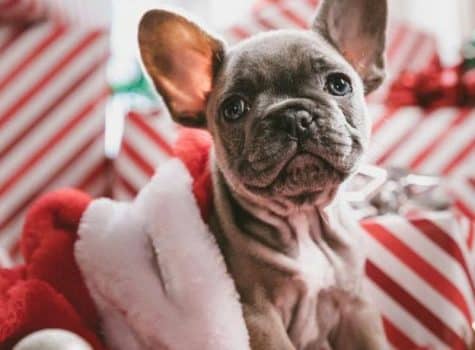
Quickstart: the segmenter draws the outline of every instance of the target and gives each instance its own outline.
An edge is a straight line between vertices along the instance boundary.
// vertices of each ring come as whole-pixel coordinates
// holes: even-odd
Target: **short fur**
[[[306,31],[285,30],[260,34],[229,49],[220,41],[180,15],[162,10],[149,11],[142,19],[139,30],[139,42],[144,65],[176,122],[208,129],[214,141],[212,168],[215,208],[211,214],[211,228],[219,244],[242,301],[252,350],[386,349],[386,342],[379,315],[366,300],[361,285],[364,259],[351,233],[330,224],[324,210],[332,203],[336,203],[340,186],[357,168],[368,143],[371,127],[364,99],[366,94],[377,88],[383,80],[387,4],[385,0],[325,0],[312,27]],[[329,79],[336,74],[346,78],[352,90],[341,97],[334,94],[329,87]],[[236,120],[225,119],[225,111],[230,99],[238,100],[246,107]]]

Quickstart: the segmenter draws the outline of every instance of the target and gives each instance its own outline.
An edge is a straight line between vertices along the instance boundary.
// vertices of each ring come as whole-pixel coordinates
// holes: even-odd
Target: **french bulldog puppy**
[[[210,227],[217,239],[241,298],[252,350],[318,350],[322,349],[355,350],[384,350],[387,345],[379,315],[367,301],[361,285],[364,259],[350,232],[333,227],[325,213],[326,207],[336,200],[339,187],[357,168],[368,143],[371,127],[364,96],[376,89],[384,79],[384,57],[387,15],[387,0],[324,0],[310,30],[282,30],[259,34],[230,48],[189,20],[177,14],[163,10],[152,10],[143,16],[139,29],[139,44],[144,65],[175,121],[183,125],[208,129],[214,141],[212,158],[214,206]]]

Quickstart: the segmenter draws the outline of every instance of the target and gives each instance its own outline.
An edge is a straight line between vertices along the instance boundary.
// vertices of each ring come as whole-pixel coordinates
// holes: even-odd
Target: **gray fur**
[[[209,225],[215,234],[241,297],[253,350],[294,350],[346,349],[382,350],[387,347],[379,315],[366,300],[361,287],[364,259],[356,245],[346,233],[331,226],[325,218],[324,208],[334,201],[341,183],[355,171],[368,144],[371,124],[365,106],[365,93],[374,90],[381,82],[384,75],[384,53],[387,10],[386,0],[325,0],[311,29],[306,31],[285,30],[259,34],[229,49],[197,26],[177,15],[161,10],[155,10],[146,14],[139,29],[139,40],[144,64],[175,119],[188,125],[207,127],[214,140],[212,164],[215,208]],[[232,96],[239,96],[250,106],[242,118],[232,121],[223,119],[223,104]],[[334,96],[328,92],[326,81],[332,73],[342,73],[351,80],[352,92],[345,96]],[[314,266],[305,265],[305,259],[320,261]],[[315,286],[315,278],[321,278],[322,284]],[[184,57],[189,64],[182,64],[180,54]],[[189,75],[189,85],[183,80]],[[180,35],[167,36],[167,32]]]

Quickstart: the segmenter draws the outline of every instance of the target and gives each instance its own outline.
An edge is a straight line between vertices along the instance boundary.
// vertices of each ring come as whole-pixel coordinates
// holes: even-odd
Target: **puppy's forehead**
[[[332,46],[316,33],[311,31],[287,31],[274,31],[257,35],[233,47],[228,53],[222,74],[226,79],[228,89],[236,88],[251,89],[256,86],[263,87],[267,85],[274,85],[278,82],[284,85],[292,85],[293,82],[301,84],[303,81],[321,73],[338,70],[353,75],[354,71],[351,66]]]

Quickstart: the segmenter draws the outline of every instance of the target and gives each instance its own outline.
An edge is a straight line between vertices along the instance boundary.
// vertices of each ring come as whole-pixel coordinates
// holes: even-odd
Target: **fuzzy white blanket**
[[[161,166],[158,173],[132,203],[117,202],[106,199],[95,200],[89,207],[82,218],[75,254],[78,263],[102,317],[104,335],[110,348],[116,350],[172,349],[177,350],[204,349],[211,350],[249,350],[249,342],[241,307],[232,279],[227,273],[225,263],[213,236],[202,219],[192,191],[192,180],[185,166],[178,160],[174,159]]]

